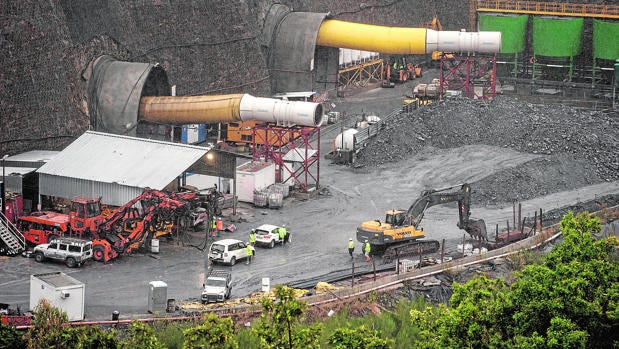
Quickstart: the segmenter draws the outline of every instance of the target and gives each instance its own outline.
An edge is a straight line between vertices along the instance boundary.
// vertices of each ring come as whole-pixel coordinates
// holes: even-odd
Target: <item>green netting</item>
[[[594,58],[613,60],[619,58],[619,22],[606,22],[599,20],[594,20],[593,25],[593,52]]]
[[[566,19],[533,17],[533,46],[535,55],[554,57],[572,57],[580,54],[581,44],[581,39],[583,24],[583,18]]]
[[[526,40],[526,29],[528,21],[528,15],[504,16],[506,15],[493,15],[479,14],[479,31],[501,31],[502,41],[501,53],[516,53],[524,51]]]

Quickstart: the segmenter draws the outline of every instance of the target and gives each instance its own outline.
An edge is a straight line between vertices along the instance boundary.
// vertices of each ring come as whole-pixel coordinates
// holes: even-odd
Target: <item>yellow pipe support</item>
[[[227,122],[241,121],[240,114],[240,104],[243,94],[228,94],[230,95],[176,96],[162,96],[142,97],[140,101],[139,110],[139,119],[155,123],[172,124],[191,124]]]

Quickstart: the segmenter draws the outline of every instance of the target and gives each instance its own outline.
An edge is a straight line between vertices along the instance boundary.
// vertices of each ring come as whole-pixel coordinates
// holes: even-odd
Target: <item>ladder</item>
[[[12,256],[17,255],[24,251],[26,247],[25,239],[22,233],[18,231],[14,224],[10,222],[4,214],[0,211],[0,240],[3,241],[7,248],[7,254]]]

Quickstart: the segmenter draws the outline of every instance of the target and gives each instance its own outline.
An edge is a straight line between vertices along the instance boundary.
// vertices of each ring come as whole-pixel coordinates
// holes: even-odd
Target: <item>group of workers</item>
[[[249,234],[249,240],[246,247],[248,257],[246,264],[250,264],[252,258],[255,253],[256,235],[255,229],[252,229]],[[278,234],[278,235],[283,247],[285,243],[292,241],[290,239],[290,233],[286,228],[285,224],[273,230],[274,233]]]
[[[367,262],[371,261],[370,257],[371,247],[369,242],[366,238],[362,247],[362,252],[364,255]],[[355,246],[355,244],[352,238],[349,238],[348,247],[349,255],[351,256],[351,260],[353,258],[353,254]]]

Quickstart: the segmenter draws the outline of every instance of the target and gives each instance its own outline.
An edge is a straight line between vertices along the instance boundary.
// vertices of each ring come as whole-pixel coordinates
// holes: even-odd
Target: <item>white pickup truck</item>
[[[212,270],[206,279],[201,295],[201,302],[204,304],[212,302],[219,302],[224,301],[230,297],[232,287],[231,284],[231,273],[224,270]]]

